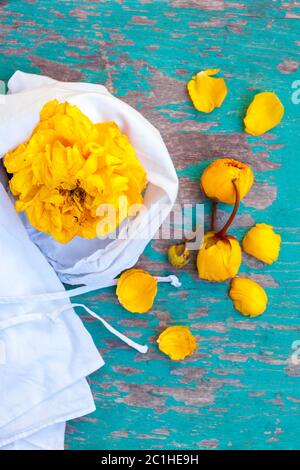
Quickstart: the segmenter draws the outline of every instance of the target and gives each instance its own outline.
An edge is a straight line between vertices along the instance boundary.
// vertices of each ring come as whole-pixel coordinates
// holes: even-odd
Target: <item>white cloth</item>
[[[77,237],[66,245],[56,242],[52,237],[37,231],[27,222],[26,227],[32,240],[36,243],[52,265],[62,281],[71,284],[92,284],[96,282],[104,285],[135,264],[143,251],[171,210],[176,198],[178,189],[178,181],[174,167],[160,134],[143,116],[127,104],[113,96],[103,86],[83,83],[64,83],[46,77],[16,72],[8,82],[9,94],[0,108],[0,157],[29,138],[39,119],[39,112],[45,103],[55,98],[61,102],[66,101],[73,105],[77,105],[93,122],[115,121],[128,137],[147,173],[147,186],[144,197],[145,210],[141,211],[136,217],[127,220],[122,226],[122,231],[116,239],[101,239],[87,240]],[[124,232],[130,229],[130,237],[122,238]]]
[[[69,300],[43,302],[35,301],[10,305],[0,304],[0,447],[7,446],[12,443],[18,447],[18,439],[21,448],[26,447],[26,439],[35,435],[31,445],[61,448],[64,421],[91,412],[95,409],[93,399],[85,377],[103,365],[103,361],[90,336],[73,310]],[[2,184],[0,184],[0,248],[1,258],[0,285],[0,295],[18,295],[34,293],[52,292],[64,289],[54,271],[38,249],[30,240]],[[51,317],[63,304],[66,310],[55,318]],[[49,436],[45,428],[61,423],[59,427],[49,429]],[[44,435],[36,434],[43,429]],[[69,309],[65,306],[69,301]]]
[[[40,251],[31,241],[3,185],[0,182],[0,250],[1,256],[0,287],[0,448],[5,449],[57,449],[62,448],[65,421],[92,412],[95,408],[92,396],[85,377],[103,365],[103,359],[94,345],[91,337],[74,311],[68,297],[73,295],[72,291],[65,291],[59,279]],[[83,305],[75,304],[86,309],[97,318],[114,334],[131,346],[142,352],[147,352],[147,346],[140,346],[117,331]]]
[[[63,449],[65,421],[94,411],[95,405],[85,377],[104,364],[103,360],[80,319],[74,312],[69,297],[90,290],[115,284],[114,278],[123,270],[134,265],[143,250],[170,211],[177,195],[178,183],[175,171],[167,151],[157,130],[138,113],[129,106],[109,94],[103,86],[79,83],[63,83],[44,77],[16,72],[9,82],[9,93],[0,105],[0,157],[28,138],[39,119],[39,112],[45,102],[55,98],[75,104],[95,122],[114,120],[128,136],[148,174],[148,183],[144,199],[148,210],[126,223],[133,230],[131,239],[101,240],[96,239],[90,241],[77,238],[67,245],[61,245],[48,236],[38,232],[29,225],[25,217],[17,214],[5,186],[5,178],[0,173],[0,251],[1,255],[0,286],[0,450],[19,449]],[[148,347],[139,345],[117,331],[84,305],[75,303],[100,320],[107,329],[138,351],[145,353]],[[73,284],[83,284],[88,285],[66,292],[60,280]],[[177,288],[180,284],[175,275],[157,279],[163,282],[169,282]]]

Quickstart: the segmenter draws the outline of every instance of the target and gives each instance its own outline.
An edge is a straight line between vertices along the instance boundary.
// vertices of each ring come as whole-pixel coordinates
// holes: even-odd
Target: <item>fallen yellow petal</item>
[[[202,112],[209,113],[217,107],[221,106],[226,96],[227,92],[227,88],[225,82],[223,78],[216,78],[212,76],[219,72],[219,69],[209,69],[198,73],[188,82],[187,87],[190,97],[194,105],[197,110]]]
[[[191,355],[195,352],[197,348],[197,344],[196,339],[192,334],[188,326],[171,326],[164,330],[159,336],[157,341],[159,349],[165,354],[169,356],[173,360],[182,360]]]
[[[271,264],[277,260],[280,252],[281,240],[280,235],[275,233],[272,226],[267,224],[257,224],[249,230],[244,237],[242,241],[242,246],[244,251],[267,264]]]
[[[279,124],[284,114],[284,107],[275,93],[271,92],[263,92],[256,95],[248,108],[244,119],[245,131],[250,134],[256,136],[263,134],[274,127]]]
[[[140,269],[131,269],[123,273],[118,280],[116,292],[119,302],[124,308],[133,313],[145,313],[151,309],[157,292],[157,280],[149,273]]]
[[[237,277],[232,280],[229,295],[233,301],[235,309],[244,315],[251,317],[255,317],[262,314],[265,310],[268,302],[268,298],[266,293],[264,289],[256,282],[248,278],[242,277]]]

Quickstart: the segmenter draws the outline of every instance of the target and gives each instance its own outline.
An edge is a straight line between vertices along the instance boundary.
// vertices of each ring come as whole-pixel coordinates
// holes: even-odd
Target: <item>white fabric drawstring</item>
[[[146,345],[141,345],[132,340],[125,335],[121,333],[113,327],[101,317],[99,316],[93,311],[83,304],[72,304],[73,307],[78,307],[82,308],[88,313],[92,316],[97,319],[104,325],[106,329],[119,338],[128,345],[135,349],[141,353],[145,354],[148,350],[148,346]]]
[[[62,312],[70,309],[73,307],[78,307],[82,308],[93,317],[100,321],[106,328],[109,331],[131,347],[144,354],[148,351],[148,346],[139,344],[129,338],[117,330],[102,318],[84,304],[74,303],[62,306],[54,312],[42,314],[40,313],[33,313],[15,316],[0,322],[0,331],[6,328],[22,323],[37,320],[41,320],[46,317],[55,320]],[[0,304],[13,304],[31,301],[43,301],[60,300],[84,294],[103,288],[103,283],[102,286],[83,286],[73,289],[49,293],[34,294],[26,296],[0,296]],[[172,286],[177,287],[182,286],[176,275],[170,275],[163,277],[155,277],[158,282],[169,282]],[[108,285],[104,287],[112,286],[117,284],[117,279],[116,279],[106,284]]]
[[[177,276],[173,275],[169,275],[169,276],[160,277],[156,277],[157,281],[160,282],[168,282],[174,287],[178,288],[182,286],[182,285]]]
[[[112,286],[116,285],[118,280],[114,279],[115,280],[110,281],[105,285],[90,285],[86,286],[86,285],[75,288],[69,290],[65,290],[51,293],[44,293],[27,295],[5,296],[0,296],[0,304],[13,304],[25,302],[30,301],[44,301],[59,300],[73,297],[89,293],[93,291]],[[167,282],[177,288],[182,286],[176,275],[172,275],[160,277],[161,276],[154,276],[158,282]]]

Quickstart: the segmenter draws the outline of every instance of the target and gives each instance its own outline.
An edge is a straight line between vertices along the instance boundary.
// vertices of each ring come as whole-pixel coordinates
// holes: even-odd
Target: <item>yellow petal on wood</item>
[[[279,124],[284,114],[284,107],[283,105],[275,93],[271,92],[263,92],[256,95],[248,108],[244,119],[245,131],[246,132],[254,136],[258,136],[263,134]]]
[[[251,317],[255,317],[262,314],[265,310],[267,306],[268,300],[267,294],[263,288],[256,282],[248,278],[244,277],[237,277],[232,280],[229,295],[233,301],[235,309],[244,315]]]
[[[189,356],[193,355],[197,348],[197,344],[196,339],[191,332],[188,326],[172,326],[165,329],[159,336],[158,341],[157,339],[159,349],[165,354],[169,356],[173,360],[182,360]]]
[[[227,89],[226,84],[223,78],[217,78],[213,76],[219,72],[219,69],[211,69],[199,72],[188,82],[187,87],[190,97],[196,109],[201,112],[210,113],[217,107],[221,106],[227,94]]]
[[[124,308],[133,313],[145,313],[151,309],[157,292],[157,280],[149,273],[140,269],[130,269],[130,270],[123,272],[118,280],[116,293],[120,303]]]

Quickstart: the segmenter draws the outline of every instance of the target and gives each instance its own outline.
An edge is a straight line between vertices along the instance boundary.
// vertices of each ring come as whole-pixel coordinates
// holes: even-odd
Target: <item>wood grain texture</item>
[[[292,83],[299,78],[299,3],[283,1],[199,0],[91,0],[87,2],[76,0],[15,0],[0,2],[0,78],[7,80],[16,69],[49,75],[60,80],[82,80],[105,84],[109,90],[142,112],[162,133],[177,169],[181,183],[179,201],[195,203],[203,199],[198,186],[200,173],[213,158],[229,155],[249,163],[255,172],[256,184],[242,205],[232,232],[240,238],[255,221],[273,224],[284,240],[279,262],[267,267],[245,255],[241,272],[259,280],[266,288],[269,298],[269,308],[259,319],[249,320],[238,314],[226,296],[228,285],[199,282],[193,264],[181,274],[183,286],[179,292],[166,285],[160,285],[153,311],[145,316],[131,315],[119,306],[113,288],[83,297],[86,304],[129,335],[151,345],[149,354],[142,356],[122,345],[91,318],[82,317],[106,361],[106,366],[89,378],[98,409],[94,414],[69,423],[67,430],[67,448],[77,449],[300,449],[300,366],[291,364],[292,342],[300,339],[299,288],[299,173],[299,112],[300,106],[292,103]],[[185,90],[186,83],[196,71],[218,66],[227,80],[229,92],[223,107],[206,116],[193,109]],[[274,90],[285,105],[286,113],[281,125],[262,137],[254,138],[243,133],[242,118],[247,106],[257,91]],[[155,343],[157,333],[168,324],[189,324],[201,343],[197,354],[185,362],[174,363],[159,353]],[[166,260],[166,246],[156,240],[149,245],[140,261],[140,265],[158,274],[171,272]],[[221,215],[228,209],[221,207]]]

